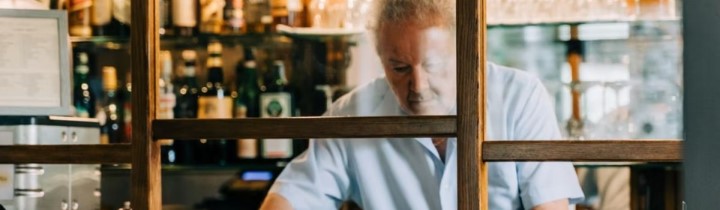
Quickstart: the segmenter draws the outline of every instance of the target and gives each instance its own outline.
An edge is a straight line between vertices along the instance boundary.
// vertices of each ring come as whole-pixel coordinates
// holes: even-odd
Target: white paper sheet
[[[60,79],[60,61],[58,23],[56,19],[0,17],[0,50],[0,106],[31,107],[61,107]]]

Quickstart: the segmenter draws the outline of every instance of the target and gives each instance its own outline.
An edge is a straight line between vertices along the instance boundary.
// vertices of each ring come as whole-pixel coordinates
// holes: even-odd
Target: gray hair
[[[455,10],[456,4],[456,0],[375,0],[374,13],[370,23],[370,28],[375,31],[386,24],[395,24],[407,21],[412,21],[416,23],[427,24],[427,26],[440,26],[447,27],[454,33],[456,26]]]

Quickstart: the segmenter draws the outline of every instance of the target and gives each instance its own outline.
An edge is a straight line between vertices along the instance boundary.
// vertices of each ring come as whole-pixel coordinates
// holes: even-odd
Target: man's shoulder
[[[372,116],[377,114],[375,112],[387,96],[389,90],[389,86],[384,76],[376,78],[369,82],[357,87],[334,102],[325,114],[325,116]]]
[[[533,92],[544,89],[544,87],[539,78],[525,71],[493,64],[488,64],[486,81],[488,85],[486,87],[488,94],[488,101],[499,101],[505,103],[505,106],[525,100],[533,94]]]
[[[540,85],[540,80],[535,76],[525,71],[513,68],[497,65],[498,64],[489,63],[487,69],[487,77],[486,79],[490,87],[502,86],[507,87],[514,89],[535,88],[538,85]]]

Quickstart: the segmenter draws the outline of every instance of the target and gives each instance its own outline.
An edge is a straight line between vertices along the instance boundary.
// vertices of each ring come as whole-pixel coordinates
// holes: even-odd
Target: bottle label
[[[252,159],[257,158],[258,154],[257,153],[257,149],[258,147],[256,139],[238,139],[237,148],[237,157],[243,159]],[[235,118],[247,118],[247,106],[244,104],[235,104],[235,112],[234,114]]]
[[[103,26],[110,23],[110,22],[112,18],[112,4],[111,0],[95,0],[92,5],[90,22],[94,26]]]
[[[261,106],[261,118],[291,117],[291,95],[286,92],[276,92],[274,93],[264,93],[260,96]],[[289,158],[292,154],[292,139],[265,139],[263,142],[262,154],[264,158],[272,159],[277,158]]]
[[[132,142],[132,114],[131,103],[127,102],[125,103],[124,104],[124,118],[123,116],[124,131],[126,142]]]
[[[191,28],[197,26],[196,15],[196,6],[194,0],[176,0],[171,3],[172,9],[172,21],[175,26],[182,27],[187,27]]]
[[[176,104],[176,98],[175,94],[171,93],[161,93],[159,97],[159,104],[157,114],[157,119],[174,119],[174,114],[173,110]]]
[[[257,153],[257,140],[255,139],[239,139],[238,141],[237,148],[237,157],[239,158],[248,159],[252,159],[257,158],[258,154]]]
[[[292,139],[264,139],[263,142],[263,157],[269,159],[275,159],[290,158],[292,154],[293,150],[292,145]]]
[[[198,98],[198,119],[228,119],[232,118],[232,99],[229,97],[204,96]]]
[[[286,117],[291,117],[291,113],[292,111],[290,106],[291,104],[291,95],[286,92],[280,92],[276,93],[263,93],[260,98],[261,102],[261,118]]]

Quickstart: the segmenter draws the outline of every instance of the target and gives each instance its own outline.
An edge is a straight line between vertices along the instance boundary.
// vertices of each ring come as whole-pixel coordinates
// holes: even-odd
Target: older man
[[[457,142],[455,138],[417,138],[413,140],[385,139],[362,140],[334,139],[311,140],[309,149],[290,163],[274,184],[262,209],[336,209],[343,201],[352,200],[365,209],[408,209],[457,210]],[[336,102],[327,112],[327,116],[392,116],[415,115],[456,115],[456,62],[454,0],[377,0],[374,30],[377,41],[377,51],[383,64],[385,75],[353,91]],[[560,135],[552,108],[544,88],[539,81],[522,72],[490,64],[487,71],[488,103],[488,137],[493,140],[532,139],[559,139]],[[489,164],[489,205],[491,210],[544,209],[568,209],[569,204],[579,201],[583,196],[573,168],[569,163],[505,162]]]

